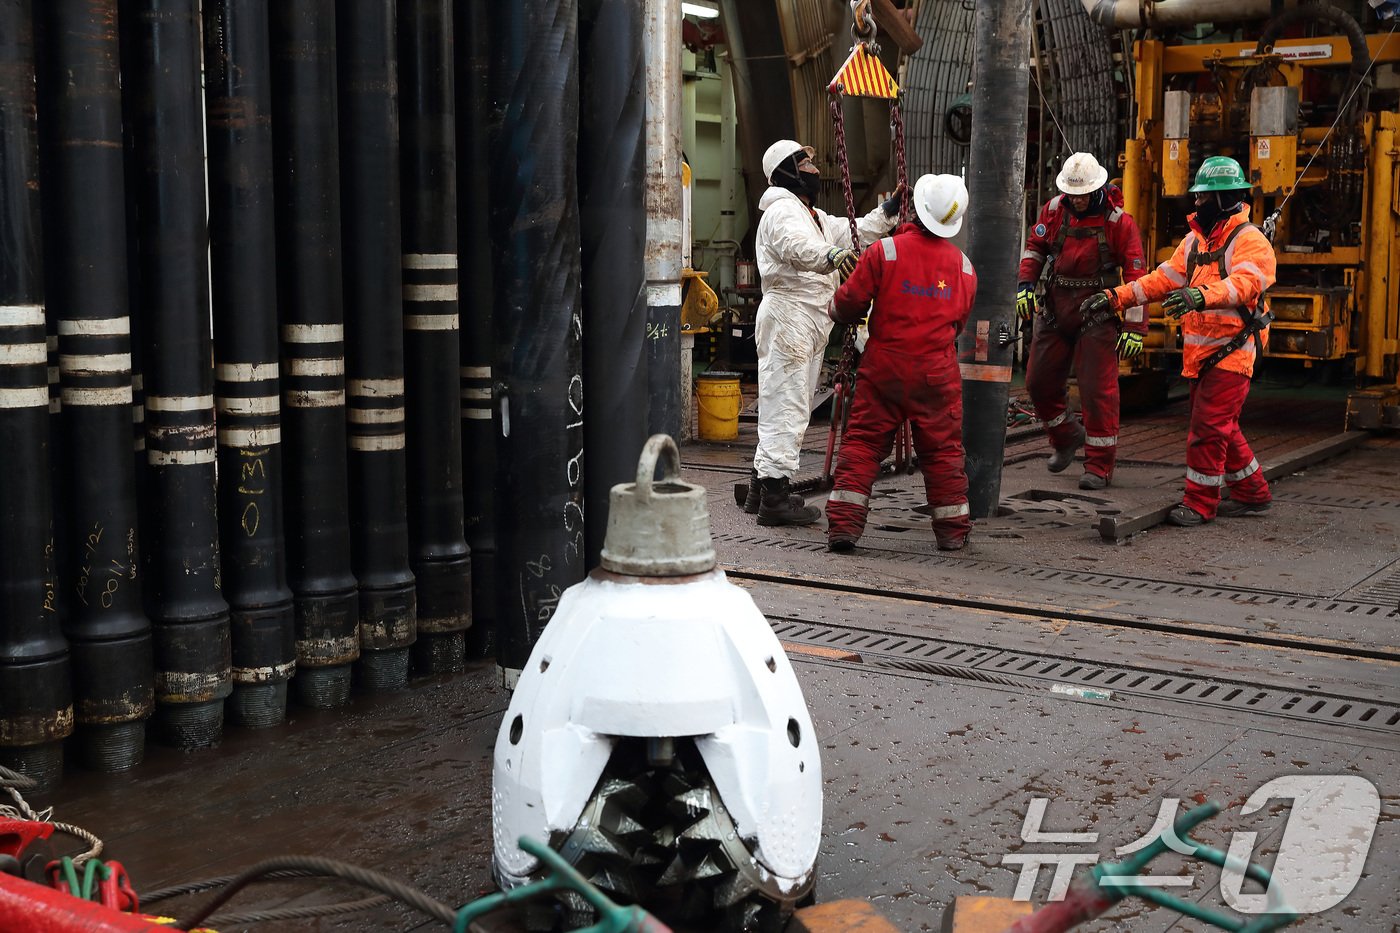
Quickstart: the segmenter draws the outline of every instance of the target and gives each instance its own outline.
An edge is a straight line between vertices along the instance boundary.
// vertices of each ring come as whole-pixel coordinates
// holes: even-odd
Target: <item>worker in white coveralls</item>
[[[822,513],[790,490],[790,481],[797,471],[801,444],[810,419],[811,405],[832,323],[826,312],[838,285],[855,269],[857,255],[852,249],[850,225],[846,217],[835,217],[813,206],[822,178],[812,161],[813,149],[791,140],[779,140],[766,149],[762,166],[770,185],[758,202],[762,215],[756,234],[755,252],[763,293],[756,320],[759,394],[758,439],[745,512],[757,513],[760,526],[803,525],[815,522]],[[897,222],[903,186],[892,197],[857,222],[862,246],[867,246],[890,232]]]

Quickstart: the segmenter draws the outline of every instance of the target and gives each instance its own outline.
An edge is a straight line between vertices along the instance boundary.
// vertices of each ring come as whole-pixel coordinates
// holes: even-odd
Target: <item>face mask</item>
[[[815,200],[820,190],[821,178],[819,174],[811,172],[798,172],[800,189],[797,193],[805,196],[810,200]]]
[[[1235,212],[1242,200],[1238,192],[1229,191],[1209,193],[1207,200],[1196,208],[1196,217],[1197,223],[1203,230],[1208,232],[1214,228],[1219,222]]]

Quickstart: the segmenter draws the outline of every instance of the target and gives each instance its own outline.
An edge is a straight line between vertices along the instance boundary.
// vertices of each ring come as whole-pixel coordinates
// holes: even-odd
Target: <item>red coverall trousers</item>
[[[1072,364],[1077,377],[1085,432],[1085,470],[1111,480],[1115,463],[1119,422],[1118,359],[1116,345],[1118,333],[1111,321],[1080,334],[1081,318],[1077,305],[1094,292],[1054,288],[1048,298],[1057,323],[1051,326],[1044,318],[1036,318],[1025,383],[1037,415],[1044,422],[1052,446],[1059,450],[1072,445],[1078,432],[1068,408],[1067,383]]]
[[[933,509],[932,526],[939,543],[959,542],[971,529],[967,499],[967,482],[962,441],[962,384],[954,347],[949,345],[937,356],[909,356],[871,342],[861,362],[847,434],[843,436],[834,479],[834,488],[826,506],[830,534],[860,538],[869,513],[869,497],[881,462],[890,454],[895,433],[904,421],[910,421],[914,448],[924,477],[927,501]]]
[[[1241,374],[1214,367],[1192,382],[1184,504],[1209,520],[1216,516],[1222,487],[1229,486],[1233,500],[1249,503],[1265,503],[1271,501],[1270,489],[1254,455],[1239,427],[1239,417],[1249,390],[1250,378]]]

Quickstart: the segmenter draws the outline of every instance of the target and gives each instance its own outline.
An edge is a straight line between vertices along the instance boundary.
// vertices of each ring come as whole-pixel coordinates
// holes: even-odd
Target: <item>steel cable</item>
[[[178,929],[191,929],[205,921],[219,908],[250,883],[264,878],[274,872],[296,869],[304,870],[308,875],[336,877],[388,896],[444,923],[453,923],[457,914],[454,909],[415,888],[375,871],[335,860],[312,856],[281,856],[258,862],[232,879],[226,887],[205,904],[176,923]]]

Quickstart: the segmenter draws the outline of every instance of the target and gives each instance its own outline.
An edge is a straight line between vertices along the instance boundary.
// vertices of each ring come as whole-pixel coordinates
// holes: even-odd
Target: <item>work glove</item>
[[[1032,283],[1023,282],[1018,285],[1016,300],[1016,307],[1018,318],[1022,321],[1029,321],[1039,310],[1038,303]]]
[[[1117,350],[1119,358],[1123,360],[1130,360],[1139,356],[1143,352],[1144,340],[1143,335],[1135,332],[1125,331],[1119,335],[1117,342]]]
[[[1202,290],[1196,287],[1187,287],[1175,291],[1168,295],[1162,302],[1162,308],[1165,314],[1178,319],[1190,312],[1203,310],[1205,306],[1205,299]]]
[[[1111,293],[1106,290],[1092,294],[1082,302],[1079,308],[1080,313],[1085,316],[1096,314],[1113,307],[1114,302]]]
[[[832,270],[839,273],[840,279],[843,283],[856,268],[858,257],[853,251],[835,246],[827,253],[827,258],[831,265]]]
[[[881,204],[882,208],[887,217],[893,218],[897,216],[900,212],[903,196],[907,186],[903,183],[899,183],[892,196]]]

